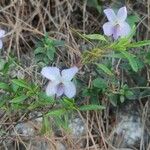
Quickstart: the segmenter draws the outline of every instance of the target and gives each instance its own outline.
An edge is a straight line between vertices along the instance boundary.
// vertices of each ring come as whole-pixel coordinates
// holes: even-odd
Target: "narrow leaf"
[[[13,82],[13,83],[19,86],[27,89],[32,90],[28,83],[25,81],[21,79],[15,79],[11,81]]]
[[[41,130],[41,134],[47,134],[45,133],[51,132],[51,125],[49,119],[47,117],[43,117],[42,127]]]
[[[44,53],[45,52],[43,47],[39,47],[37,48],[36,48],[34,52],[35,54],[35,55],[40,53]]]
[[[105,107],[100,105],[94,105],[90,104],[92,105],[86,105],[79,107],[79,110],[84,111],[97,110],[101,110],[105,109]]]
[[[98,34],[90,34],[86,35],[83,35],[84,37],[88,39],[93,40],[106,41],[107,42],[106,38],[102,35]]]
[[[135,48],[145,46],[150,45],[150,40],[146,40],[144,41],[140,41],[135,43],[131,43],[126,46],[129,48]]]
[[[47,113],[46,116],[60,116],[64,114],[66,112],[65,109],[59,109],[55,110],[52,110]]]
[[[3,82],[0,82],[0,89],[7,90],[8,92],[10,88],[9,85]]]
[[[16,97],[10,101],[13,103],[18,103],[22,102],[28,98],[29,97],[25,95],[21,95],[21,96]]]
[[[102,64],[96,64],[98,67],[99,68],[105,72],[107,74],[111,76],[113,75],[113,74],[110,69],[106,66]]]
[[[129,63],[134,71],[137,72],[138,70],[138,64],[135,58],[134,59],[134,55],[129,53],[126,51],[121,51],[122,54],[128,59]]]

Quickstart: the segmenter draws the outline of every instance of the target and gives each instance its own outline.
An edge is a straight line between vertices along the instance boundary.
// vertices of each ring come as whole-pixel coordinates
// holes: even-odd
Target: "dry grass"
[[[23,62],[21,67],[19,64],[19,68],[25,73],[27,77],[38,82],[38,77],[37,67],[35,63],[32,59],[32,55],[35,45],[36,41],[43,37],[46,32],[52,37],[58,39],[65,40],[66,44],[66,49],[59,49],[57,53],[57,60],[53,63],[57,65],[63,61],[66,66],[71,66],[74,64],[80,65],[80,58],[81,56],[80,45],[85,43],[76,35],[75,35],[71,28],[75,29],[83,33],[98,33],[103,30],[101,28],[105,18],[104,18],[103,14],[99,14],[95,9],[86,7],[86,0],[84,2],[80,0],[0,0],[0,28],[7,30],[7,37],[4,41],[4,49],[2,52],[2,56],[8,58],[10,54],[14,54],[22,62]],[[114,137],[113,132],[116,122],[116,116],[117,110],[112,115],[110,112],[110,107],[108,102],[103,98],[103,103],[107,104],[107,109],[101,113],[94,112],[90,113],[88,112],[84,114],[79,114],[83,120],[86,124],[87,134],[77,141],[66,133],[61,137],[52,136],[36,137],[32,137],[36,140],[45,140],[49,143],[55,147],[52,149],[57,149],[57,141],[64,142],[67,146],[69,150],[82,150],[79,145],[81,140],[85,140],[86,142],[84,150],[114,150],[116,149],[112,143]],[[129,0],[130,1],[126,1],[129,10],[140,15],[141,20],[138,27],[136,39],[149,39],[150,37],[149,30],[150,32],[150,0],[137,0],[133,2]],[[147,132],[150,133],[150,124],[149,120],[150,116],[149,105],[150,105],[148,100],[144,105],[140,100],[137,105],[141,106],[140,107],[140,112],[143,124],[143,129],[147,128]],[[15,118],[11,118],[6,114],[2,114],[0,124],[1,128],[5,128],[5,132],[6,131],[14,130]],[[5,137],[0,137],[2,145],[7,149],[6,143],[6,139],[15,141],[16,146],[16,150],[18,143],[22,143],[26,149],[33,149],[23,141],[23,138],[18,135],[17,137],[10,137],[9,132],[8,132]],[[150,150],[150,144],[143,145],[143,141],[141,141],[139,150]],[[112,5],[117,1],[108,2],[110,1],[102,1],[104,7]],[[23,120],[23,116],[19,120],[19,121]],[[14,117],[17,115],[14,113]],[[149,75],[149,71],[147,74]]]

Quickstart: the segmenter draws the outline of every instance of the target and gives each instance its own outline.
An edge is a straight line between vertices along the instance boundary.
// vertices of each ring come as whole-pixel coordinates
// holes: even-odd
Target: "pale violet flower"
[[[116,15],[115,12],[111,9],[105,9],[104,12],[107,17],[107,18],[109,22],[106,22],[103,26],[104,34],[108,36],[111,36],[112,35],[115,40],[119,38],[120,37],[124,37],[128,35],[129,35],[129,34],[131,30],[131,29],[128,23],[125,21],[127,17],[127,11],[126,7],[123,7],[119,9]]]
[[[4,30],[0,30],[0,49],[2,49],[3,45],[3,43],[1,39],[5,36],[5,31]]]
[[[46,88],[46,94],[49,96],[54,96],[59,97],[63,95],[63,94],[69,98],[71,98],[75,96],[76,92],[76,88],[73,82],[71,81],[75,75],[78,71],[78,68],[75,66],[68,69],[65,69],[61,71],[60,70],[59,68],[55,67],[44,67],[41,72],[41,74],[45,77],[50,80]]]

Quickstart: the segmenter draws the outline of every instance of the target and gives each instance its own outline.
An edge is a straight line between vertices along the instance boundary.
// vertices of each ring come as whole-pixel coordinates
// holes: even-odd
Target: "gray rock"
[[[74,141],[74,142],[77,146],[79,148],[84,148],[86,144],[86,139],[82,138],[82,136],[86,135],[86,127],[82,119],[78,116],[76,116],[76,117],[69,120],[69,129],[71,130],[70,139],[72,136],[72,141]]]
[[[79,138],[84,135],[86,134],[86,129],[84,123],[80,117],[78,117],[71,119],[69,122],[69,127],[71,130],[72,136],[75,138]]]
[[[12,131],[12,135],[17,135],[18,134],[22,136],[29,137],[30,137],[35,135],[35,130],[33,126],[29,123],[20,123],[16,125],[13,132]]]
[[[145,139],[148,137],[146,132],[145,131],[142,121],[142,117],[140,115],[139,111],[138,104],[134,102],[132,104],[131,102],[126,104],[121,107],[119,107],[118,116],[117,114],[117,119],[114,131],[113,132],[113,145],[117,148],[131,148],[135,147],[135,148],[139,149],[141,140],[144,142],[148,139]]]
[[[60,142],[57,142],[56,146],[57,150],[67,150],[65,146],[65,145]]]
[[[42,140],[44,141],[40,140],[41,141],[34,140],[35,141],[31,141],[31,145],[30,143],[28,149],[37,150],[66,150],[66,148],[64,144],[58,141],[55,143],[54,144],[56,145],[49,144],[51,143],[46,142],[46,140]]]
[[[35,112],[30,113],[29,115],[29,119],[31,119],[33,123],[37,126],[42,126],[43,116],[42,118],[42,113],[40,112],[35,111]]]
[[[143,129],[142,124],[139,117],[135,116],[122,116],[122,121],[117,124],[115,132],[117,133],[115,134],[122,136],[123,138],[122,146],[132,146],[136,143],[140,141],[142,136],[143,136]]]
[[[31,140],[30,143],[29,145],[28,143],[28,149],[37,150],[50,150],[51,148],[46,141],[38,140],[40,141],[35,140]]]

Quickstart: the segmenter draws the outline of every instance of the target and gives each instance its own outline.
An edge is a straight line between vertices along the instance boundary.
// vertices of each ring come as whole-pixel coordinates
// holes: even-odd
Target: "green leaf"
[[[138,64],[135,58],[134,59],[135,56],[134,55],[129,53],[126,51],[121,51],[122,54],[128,59],[129,63],[134,71],[137,72],[138,70]]]
[[[3,82],[0,82],[0,89],[6,90],[9,91],[10,89],[9,85]]]
[[[84,111],[97,110],[101,110],[105,109],[105,107],[100,105],[94,105],[90,104],[92,105],[84,105],[80,107],[79,106],[79,110]]]
[[[59,46],[64,46],[65,42],[62,40],[54,40],[53,42],[54,46],[58,47]]]
[[[32,90],[32,89],[26,81],[22,79],[15,79],[13,80],[12,81],[12,82],[20,87],[27,88],[25,89],[31,90]]]
[[[66,130],[64,131],[68,131],[69,127],[68,128],[69,122],[68,114],[69,115],[71,114],[68,113],[62,116],[54,117],[53,116],[55,124],[59,129],[62,128]]]
[[[12,87],[13,92],[17,92],[17,91],[19,88],[19,86],[15,84],[11,84],[11,89]]]
[[[36,48],[34,52],[35,54],[35,55],[40,53],[44,53],[45,52],[43,47],[39,47],[37,48]]]
[[[145,59],[145,63],[149,64],[150,66],[150,50],[146,55]]]
[[[6,97],[2,96],[0,96],[0,108],[4,105],[7,99]]]
[[[21,96],[16,97],[9,102],[14,103],[20,103],[27,99],[29,97],[25,95],[21,95]]]
[[[46,54],[51,61],[54,59],[55,49],[55,47],[51,46],[52,47],[47,48],[47,53]]]
[[[56,110],[52,110],[47,113],[46,116],[59,116],[63,115],[66,111],[65,109],[58,109]]]
[[[125,100],[125,98],[122,94],[120,97],[120,101],[122,104]]]
[[[4,59],[0,59],[0,70],[3,70],[6,62]]]
[[[93,83],[93,86],[99,88],[99,89],[103,89],[107,88],[107,85],[105,80],[100,78],[95,78],[97,79],[94,79],[92,83]]]
[[[139,47],[146,46],[150,45],[150,40],[146,40],[144,41],[140,41],[135,43],[131,43],[126,46],[129,48],[135,48]]]
[[[125,97],[128,99],[135,99],[135,96],[133,92],[131,91],[126,91],[125,93]]]
[[[135,23],[139,22],[140,21],[140,17],[136,14],[137,15],[131,15],[127,17],[127,22],[130,24],[131,28],[135,25]]]
[[[96,8],[99,13],[102,11],[102,7],[99,5],[98,0],[87,0],[87,6],[91,7]]]
[[[90,7],[95,7],[95,9],[98,4],[98,0],[87,0],[87,5]]]
[[[118,95],[113,93],[109,93],[108,95],[109,101],[110,101],[112,105],[116,107],[117,105],[118,99]]]
[[[44,92],[40,92],[39,95],[39,103],[43,104],[44,105],[52,104],[56,102],[56,101],[53,97],[47,96]]]
[[[68,110],[72,110],[76,109],[76,107],[73,99],[64,98],[58,102],[64,107],[62,108],[64,108]]]
[[[122,54],[118,53],[117,54],[113,53],[112,54],[108,54],[103,57],[113,58],[117,58],[119,59],[122,58],[120,59],[125,58]]]
[[[106,66],[102,64],[95,64],[99,67],[98,68],[102,70],[107,74],[111,76],[113,75],[113,74],[110,69]]]
[[[126,50],[127,46],[130,42],[130,38],[128,37],[124,37],[126,38],[118,38],[120,39],[116,41],[109,46],[109,48],[114,50],[115,51],[121,51]]]
[[[51,132],[51,125],[49,120],[48,117],[43,117],[42,127],[41,130],[41,134],[45,134],[49,132]]]
[[[88,39],[93,40],[106,41],[107,42],[106,38],[102,35],[98,34],[90,34],[86,35],[83,35],[84,37]]]
[[[44,106],[42,105],[41,104],[37,102],[32,102],[34,103],[31,103],[29,107],[27,109],[31,111],[31,110],[35,110],[36,108],[40,107],[40,108]]]

